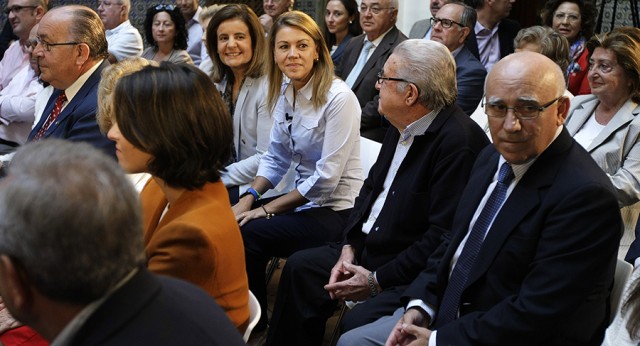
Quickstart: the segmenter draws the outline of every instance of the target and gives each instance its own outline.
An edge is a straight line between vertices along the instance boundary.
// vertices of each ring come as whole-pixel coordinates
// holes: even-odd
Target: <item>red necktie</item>
[[[32,140],[40,140],[51,125],[56,119],[59,115],[61,111],[63,105],[67,100],[65,92],[61,91],[55,102],[53,109],[51,113],[46,121]]]

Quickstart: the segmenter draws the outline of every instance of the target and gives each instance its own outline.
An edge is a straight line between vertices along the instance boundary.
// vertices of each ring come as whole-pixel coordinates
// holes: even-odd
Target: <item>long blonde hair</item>
[[[268,72],[270,80],[268,95],[268,105],[272,110],[280,95],[283,78],[282,73],[275,60],[275,38],[279,30],[285,27],[289,27],[297,29],[307,34],[313,39],[318,51],[318,59],[315,63],[313,69],[313,89],[312,104],[316,109],[321,107],[327,100],[327,95],[334,77],[334,66],[322,32],[313,19],[305,13],[298,11],[290,11],[279,16],[274,23],[269,34],[269,51],[271,55],[271,61],[269,65]]]

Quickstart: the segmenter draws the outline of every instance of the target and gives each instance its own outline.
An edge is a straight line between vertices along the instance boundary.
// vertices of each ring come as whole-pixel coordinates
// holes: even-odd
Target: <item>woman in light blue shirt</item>
[[[361,110],[357,99],[347,84],[334,77],[332,60],[320,30],[314,20],[302,12],[292,11],[278,17],[268,36],[271,54],[274,58],[269,67],[268,107],[274,110],[270,144],[267,152],[261,159],[256,179],[233,208],[243,235],[250,290],[254,293],[266,311],[265,269],[270,256],[287,257],[296,251],[322,245],[328,241],[340,240],[347,219],[363,181],[359,152],[359,131]],[[291,168],[296,187],[290,192],[272,199],[261,199],[261,195],[278,184]],[[266,313],[257,327],[258,331],[266,326]],[[283,84],[283,74],[288,78]]]

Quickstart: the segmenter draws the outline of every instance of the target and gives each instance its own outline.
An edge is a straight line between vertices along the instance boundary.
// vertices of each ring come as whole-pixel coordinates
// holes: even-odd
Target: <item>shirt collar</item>
[[[400,141],[408,141],[412,137],[424,135],[429,127],[435,119],[438,114],[440,113],[441,109],[435,109],[428,113],[412,123],[407,126],[404,130],[400,131]]]
[[[84,84],[89,78],[98,68],[102,64],[103,60],[99,60],[94,66],[92,66],[89,70],[84,73],[73,83],[69,87],[64,90],[68,102],[70,102]]]

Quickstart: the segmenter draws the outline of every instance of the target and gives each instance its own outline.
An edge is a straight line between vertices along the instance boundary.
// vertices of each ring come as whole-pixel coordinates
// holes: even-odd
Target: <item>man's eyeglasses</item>
[[[157,5],[153,8],[157,11],[172,11],[176,8],[174,5],[166,4],[168,5],[160,4],[158,5]]]
[[[365,5],[361,5],[360,8],[360,13],[364,14],[365,13],[368,11],[370,11],[374,14],[379,14],[382,10],[387,9],[396,9],[393,7],[381,7],[376,5],[369,7]]]
[[[490,117],[498,118],[502,118],[506,117],[508,110],[513,110],[516,117],[520,120],[531,120],[537,118],[540,114],[543,111],[552,105],[559,100],[563,96],[559,96],[553,100],[541,106],[535,105],[521,105],[513,107],[509,107],[503,104],[497,103],[484,103],[484,97],[481,105],[484,109],[486,114]]]
[[[30,39],[29,41],[29,45],[33,50],[39,44],[41,44],[46,52],[50,52],[52,47],[58,46],[73,45],[77,45],[82,43],[80,42],[72,42],[50,43],[43,40],[42,40],[39,36],[34,39]]]
[[[4,13],[8,16],[11,12],[12,13],[15,15],[19,14],[17,13],[24,9],[34,9],[38,7],[39,6],[27,6],[13,5],[15,6],[7,7],[4,9]]]
[[[463,28],[465,27],[464,25],[455,21],[447,19],[434,17],[430,18],[431,25],[432,27],[439,23],[441,24],[443,28],[451,28],[453,24],[456,24]]]
[[[382,85],[384,82],[385,81],[390,81],[403,82],[411,84],[414,84],[418,90],[419,91],[420,91],[419,87],[414,83],[408,80],[400,78],[390,77],[384,77],[382,71],[380,71],[377,75],[377,83]]]

